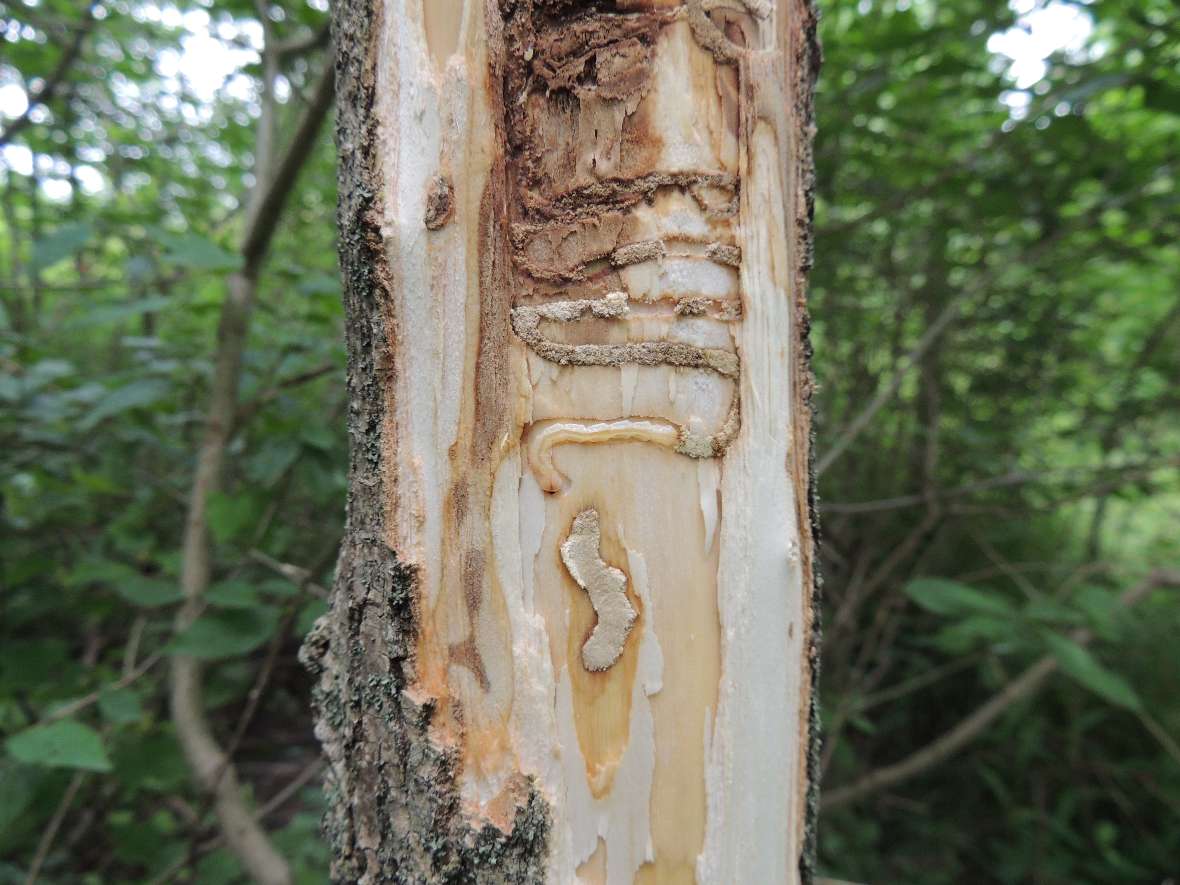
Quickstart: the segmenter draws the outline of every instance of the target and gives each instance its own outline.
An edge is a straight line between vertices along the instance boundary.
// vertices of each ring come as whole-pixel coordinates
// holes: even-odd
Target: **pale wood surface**
[[[391,358],[383,432],[386,543],[415,571],[420,616],[412,696],[437,701],[431,740],[457,750],[464,815],[509,830],[528,791],[538,791],[550,813],[545,865],[552,882],[791,882],[799,880],[810,737],[811,543],[807,493],[806,364],[801,349],[805,139],[792,94],[802,2],[624,2],[591,17],[524,2],[503,22],[496,4],[465,0],[385,0],[375,67],[383,241],[391,276],[385,324]],[[585,547],[579,554],[590,576],[575,576],[562,556],[580,513],[594,512],[599,564]],[[627,623],[588,651],[587,639],[610,606]]]

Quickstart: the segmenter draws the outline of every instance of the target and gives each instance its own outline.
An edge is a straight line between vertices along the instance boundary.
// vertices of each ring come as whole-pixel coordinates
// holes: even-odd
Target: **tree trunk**
[[[348,524],[331,609],[307,641],[304,659],[317,675],[318,732],[330,760],[328,827],[338,882],[634,882],[770,883],[807,881],[813,820],[816,645],[805,276],[809,260],[811,92],[818,55],[808,0],[499,0],[344,0],[337,5],[341,252],[346,291],[352,448]]]

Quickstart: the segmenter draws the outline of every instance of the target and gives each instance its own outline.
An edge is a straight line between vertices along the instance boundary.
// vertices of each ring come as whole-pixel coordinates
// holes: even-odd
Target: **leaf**
[[[67,670],[75,667],[69,656],[67,644],[60,638],[19,639],[6,637],[0,644],[0,694],[25,692],[56,683],[65,683]]]
[[[958,655],[967,653],[981,646],[992,645],[1014,639],[1014,625],[1010,619],[986,614],[968,616],[937,631],[933,638],[934,645],[949,653]]]
[[[126,741],[120,741],[113,753],[117,776],[122,787],[132,791],[145,790],[160,793],[176,792],[188,781],[189,773],[181,749],[172,734],[166,731],[154,731],[143,735],[132,733]]]
[[[275,577],[263,580],[258,586],[259,590],[263,593],[272,596],[283,598],[289,598],[297,595],[300,591],[298,586],[293,582],[284,578]]]
[[[1056,600],[1048,598],[1034,599],[1027,603],[1023,609],[1022,614],[1026,619],[1037,621],[1047,624],[1057,624],[1076,625],[1084,622],[1084,616],[1074,608]]]
[[[35,272],[43,271],[62,260],[75,254],[90,240],[95,231],[88,223],[79,222],[60,226],[34,243],[32,249],[31,269]]]
[[[79,430],[91,430],[105,419],[131,410],[152,405],[158,402],[168,394],[170,386],[166,380],[155,378],[142,378],[128,383],[116,388],[98,402],[94,409],[78,423]]]
[[[258,606],[250,609],[233,609],[208,611],[170,642],[167,647],[168,653],[186,655],[207,660],[215,660],[243,655],[262,645],[270,637],[277,623],[277,611],[271,606]]]
[[[317,619],[328,611],[328,605],[321,599],[312,599],[304,606],[300,612],[295,625],[297,633],[301,636],[306,636],[314,626]]]
[[[128,301],[95,306],[63,325],[66,329],[91,328],[96,325],[115,323],[151,312],[159,312],[175,306],[182,301],[178,298],[162,295],[156,295]]]
[[[302,450],[300,445],[293,439],[281,438],[268,440],[250,460],[247,467],[249,477],[266,487],[272,486],[287,469],[296,461]]]
[[[1119,675],[1105,667],[1084,647],[1069,638],[1056,633],[1046,632],[1042,636],[1063,671],[1082,685],[1114,705],[1137,711],[1142,709],[1142,702],[1130,684]]]
[[[218,493],[210,496],[207,509],[209,526],[211,533],[218,544],[224,544],[243,534],[245,530],[256,524],[261,514],[261,508],[254,499],[244,495],[233,496],[222,493]]]
[[[250,608],[260,605],[262,601],[255,587],[247,581],[241,580],[227,580],[216,583],[209,587],[205,594],[206,600],[211,604],[225,608],[237,609]]]
[[[60,721],[27,729],[8,738],[6,744],[9,754],[18,761],[41,766],[67,768],[104,772],[110,771],[112,766],[103,744],[101,736],[92,728],[71,719],[65,719]]]
[[[105,719],[113,724],[126,724],[139,721],[143,714],[143,709],[138,696],[134,691],[128,688],[104,690],[99,696],[98,705],[100,711]]]
[[[335,435],[332,430],[321,425],[307,424],[301,428],[299,435],[301,440],[308,446],[326,452],[330,452],[337,441]]]
[[[201,271],[235,271],[241,264],[241,257],[227,251],[208,239],[194,234],[174,234],[159,232],[157,237],[166,250],[165,259],[173,265]]]
[[[946,616],[962,616],[971,614],[1014,615],[1014,611],[1010,604],[1001,596],[985,593],[955,581],[939,578],[921,578],[910,581],[904,588],[904,592],[921,607],[933,613]]]
[[[133,605],[145,607],[154,607],[168,604],[178,601],[182,595],[177,582],[170,578],[144,575],[124,563],[99,559],[91,559],[83,562],[70,573],[68,580],[70,586],[82,586],[90,584],[98,584],[108,588]]]
[[[170,604],[178,601],[183,597],[177,581],[171,579],[150,577],[136,574],[111,583],[111,587],[119,596],[134,605],[149,608]]]
[[[33,804],[40,787],[47,774],[39,769],[19,764],[7,759],[0,759],[0,784],[4,785],[0,792],[0,837],[4,837],[14,825],[18,823]]]
[[[1088,622],[1099,636],[1105,639],[1116,639],[1123,625],[1125,610],[1119,603],[1117,595],[1105,589],[1091,585],[1084,585],[1075,593],[1073,601],[1084,614]]]

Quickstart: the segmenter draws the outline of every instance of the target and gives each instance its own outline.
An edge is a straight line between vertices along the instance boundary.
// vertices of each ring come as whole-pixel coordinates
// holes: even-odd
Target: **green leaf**
[[[1114,705],[1137,711],[1142,709],[1142,702],[1132,687],[1121,676],[1105,667],[1084,647],[1069,638],[1056,633],[1047,632],[1043,634],[1045,641],[1064,673]]]
[[[113,753],[117,776],[121,786],[131,791],[146,790],[159,793],[172,793],[180,790],[189,778],[189,772],[180,747],[171,733],[166,731],[154,731],[141,735],[132,733],[127,740],[119,742]]]
[[[172,234],[160,232],[156,236],[166,250],[165,258],[171,264],[200,271],[235,271],[241,264],[241,257],[227,251],[208,239],[194,234]]]
[[[94,306],[63,325],[66,329],[92,328],[96,325],[115,323],[140,316],[145,313],[162,311],[181,303],[182,299],[163,295],[156,295],[123,302]]]
[[[1025,618],[1047,624],[1056,624],[1077,625],[1085,621],[1083,614],[1072,607],[1056,600],[1048,598],[1032,599],[1024,607],[1022,613]]]
[[[5,637],[0,644],[0,694],[31,691],[41,687],[65,683],[67,671],[77,668],[70,659],[67,644],[61,639],[54,637],[23,639]]]
[[[1011,615],[1015,613],[1009,602],[997,594],[985,593],[953,580],[937,578],[920,578],[911,581],[904,587],[904,592],[921,607],[933,613],[946,616],[964,616],[970,614]]]
[[[967,653],[981,646],[988,646],[1011,640],[1014,636],[1014,625],[1010,619],[986,614],[968,616],[939,630],[934,634],[933,641],[937,647],[949,653],[958,655]]]
[[[301,446],[294,440],[283,438],[266,441],[248,463],[247,470],[249,477],[267,487],[272,486],[287,469],[294,463],[301,453]]]
[[[177,602],[183,597],[178,584],[175,580],[151,577],[134,574],[111,584],[112,589],[120,596],[133,605],[149,608],[161,606]]]
[[[301,610],[296,622],[296,630],[299,635],[306,636],[312,629],[317,619],[328,611],[328,605],[321,599],[312,599]]]
[[[205,597],[208,602],[219,607],[235,609],[250,608],[260,605],[262,601],[255,587],[249,582],[242,580],[227,580],[211,585],[206,592]]]
[[[166,397],[170,389],[169,383],[163,379],[153,378],[142,378],[117,387],[99,401],[93,410],[78,423],[78,428],[84,431],[92,429],[105,419],[128,411],[153,405]]]
[[[330,452],[337,441],[336,434],[329,428],[315,424],[307,424],[302,427],[299,434],[300,438],[307,446],[321,451]]]
[[[93,729],[74,720],[65,719],[60,721],[27,729],[8,738],[6,744],[9,754],[18,761],[41,766],[68,768],[102,772],[110,771],[112,766],[103,744],[101,736]]]
[[[258,522],[261,516],[261,509],[256,500],[245,495],[228,495],[221,492],[210,496],[207,509],[209,526],[211,533],[218,544],[224,544],[243,535]]]
[[[243,880],[243,872],[241,864],[228,850],[219,849],[202,858],[198,863],[196,867],[197,880],[208,885],[235,885]]]
[[[121,562],[98,559],[91,559],[83,562],[71,572],[68,578],[69,585],[74,587],[97,584],[108,588],[133,605],[144,607],[154,607],[168,604],[178,601],[182,595],[177,581],[166,577],[143,575],[135,569]]]
[[[264,594],[281,598],[289,598],[295,596],[300,592],[298,586],[293,582],[284,578],[275,577],[263,580],[257,587]]]
[[[94,230],[88,223],[79,222],[60,226],[33,244],[31,265],[34,272],[42,271],[78,252],[93,236]]]
[[[98,703],[99,709],[105,719],[113,724],[126,724],[139,721],[143,715],[143,709],[138,696],[134,691],[128,688],[104,690],[99,696]]]
[[[1117,595],[1105,589],[1091,585],[1083,585],[1074,595],[1074,603],[1084,614],[1088,622],[1099,636],[1105,639],[1113,639],[1117,637],[1123,625],[1125,610],[1119,603]]]
[[[258,606],[250,609],[227,609],[207,611],[188,628],[172,640],[167,647],[168,653],[187,655],[201,659],[212,660],[227,658],[243,655],[262,645],[271,635],[277,623],[277,610],[271,606]]]
[[[19,822],[32,805],[43,780],[48,774],[39,769],[20,764],[8,759],[0,758],[0,783],[3,787],[0,791],[0,838],[5,835]]]

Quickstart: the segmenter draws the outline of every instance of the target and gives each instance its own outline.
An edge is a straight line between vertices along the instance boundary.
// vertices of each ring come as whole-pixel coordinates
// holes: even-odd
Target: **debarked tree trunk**
[[[808,0],[338,0],[335,15],[339,94],[340,230],[347,316],[352,453],[348,521],[331,608],[308,640],[304,658],[316,674],[317,729],[329,758],[330,830],[338,882],[781,883],[807,880],[814,814],[816,620],[805,275],[810,257],[811,93],[818,55]]]

